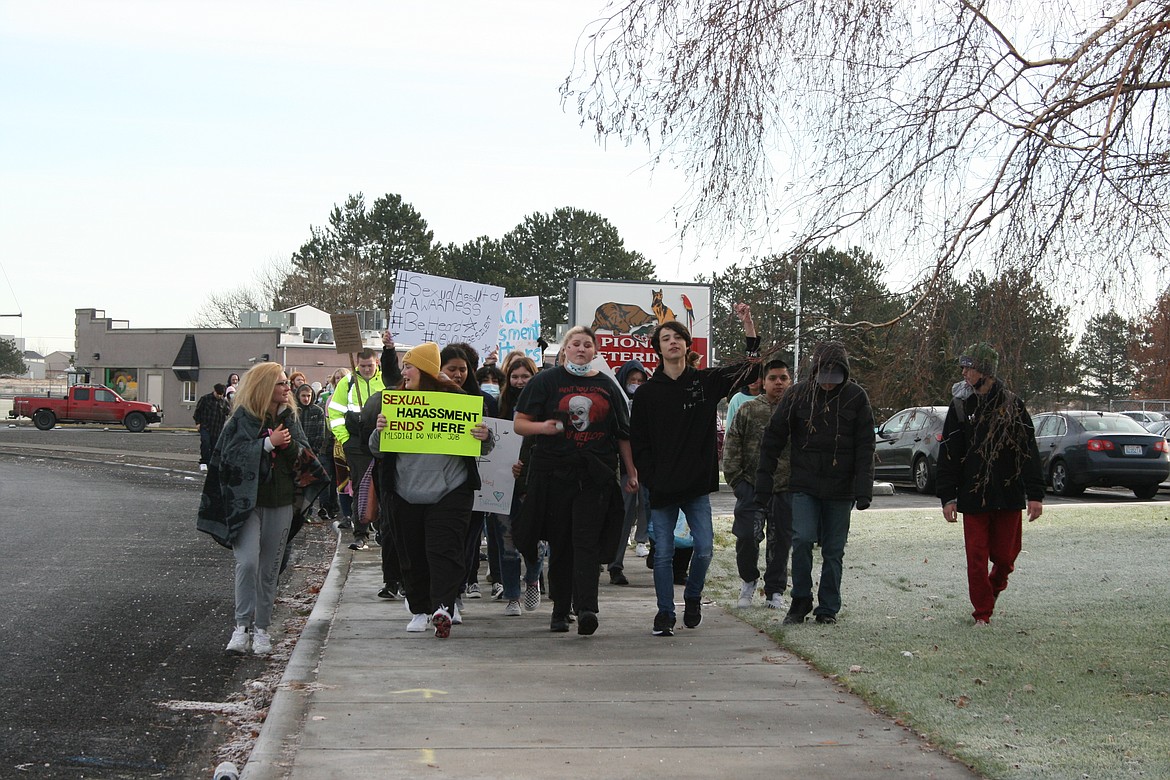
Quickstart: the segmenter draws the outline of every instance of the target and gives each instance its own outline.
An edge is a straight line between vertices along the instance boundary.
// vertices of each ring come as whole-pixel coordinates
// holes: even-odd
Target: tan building
[[[191,414],[199,397],[211,391],[215,383],[224,383],[232,372],[242,375],[255,363],[272,360],[282,363],[288,372],[303,371],[310,382],[326,383],[336,367],[350,368],[350,356],[336,353],[330,332],[329,343],[304,343],[299,327],[284,321],[271,327],[215,328],[131,328],[129,321],[109,318],[104,311],[92,308],[75,310],[75,367],[89,373],[89,382],[108,385],[126,399],[150,402],[164,410],[163,426],[192,426]],[[381,348],[377,332],[365,335],[368,346]]]

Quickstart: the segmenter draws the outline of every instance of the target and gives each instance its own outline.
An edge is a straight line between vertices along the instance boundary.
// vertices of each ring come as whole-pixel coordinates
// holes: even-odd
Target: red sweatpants
[[[990,621],[998,594],[1006,589],[1009,575],[1014,569],[1014,564],[1022,546],[1022,512],[1018,510],[1000,510],[984,513],[969,513],[963,515],[969,593],[975,620]],[[989,560],[992,565],[989,573]]]

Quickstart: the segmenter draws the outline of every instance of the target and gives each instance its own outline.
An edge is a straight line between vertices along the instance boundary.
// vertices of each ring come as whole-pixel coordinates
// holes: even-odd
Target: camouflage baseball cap
[[[968,347],[960,358],[959,363],[962,368],[972,368],[984,375],[995,376],[998,366],[999,355],[987,342],[979,342]]]

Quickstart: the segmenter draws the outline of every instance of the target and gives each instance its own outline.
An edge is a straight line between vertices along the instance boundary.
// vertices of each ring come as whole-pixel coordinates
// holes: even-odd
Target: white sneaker
[[[245,626],[240,625],[235,628],[226,648],[226,652],[236,654],[245,654],[251,649],[252,639]]]
[[[739,598],[737,604],[737,608],[751,608],[753,598],[757,585],[757,581],[742,582]]]
[[[781,593],[774,593],[766,602],[765,606],[770,609],[779,610],[786,610],[787,605]]]
[[[205,472],[209,469],[208,468],[207,464],[204,463],[200,463],[202,464],[199,464],[199,469],[201,472]]]
[[[444,606],[440,606],[433,614],[431,619],[434,630],[435,638],[445,639],[449,637],[453,623],[451,615]]]
[[[406,629],[407,632],[416,633],[426,632],[428,627],[429,620],[429,616],[425,614],[414,614]]]
[[[521,606],[519,600],[509,600],[504,611],[504,616],[520,616],[522,613]]]
[[[635,553],[637,557],[646,558],[649,554],[649,549],[647,544],[643,543],[637,543],[635,547]]]
[[[458,604],[452,608],[451,617],[451,625],[461,625],[463,621],[462,615]]]
[[[272,652],[272,642],[270,637],[266,630],[260,629],[256,629],[253,636],[252,643],[252,650],[255,655],[266,655]]]

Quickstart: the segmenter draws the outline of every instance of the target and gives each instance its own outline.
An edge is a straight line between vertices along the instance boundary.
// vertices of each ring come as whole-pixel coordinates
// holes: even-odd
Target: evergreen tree
[[[596,213],[573,208],[559,208],[551,214],[536,213],[525,217],[523,222],[503,237],[500,246],[512,265],[515,286],[507,290],[510,296],[539,295],[545,338],[553,338],[557,324],[568,322],[567,294],[569,279],[616,279],[634,281],[653,280],[655,272],[654,264],[638,252],[627,250],[616,228],[607,220]]]
[[[442,270],[439,247],[422,216],[398,194],[383,195],[367,208],[363,194],[350,195],[342,206],[334,206],[326,227],[311,226],[309,239],[291,257],[292,268],[276,296],[273,307],[281,308],[308,303],[329,312],[351,309],[389,309],[397,270],[404,270],[440,275]]]
[[[1104,405],[1113,400],[1128,397],[1134,387],[1136,375],[1132,353],[1138,344],[1133,324],[1113,311],[1095,316],[1088,321],[1078,351],[1078,357],[1083,368],[1080,391],[1095,398]]]
[[[28,372],[28,368],[23,359],[23,355],[13,339],[0,339],[0,375],[22,375]]]

